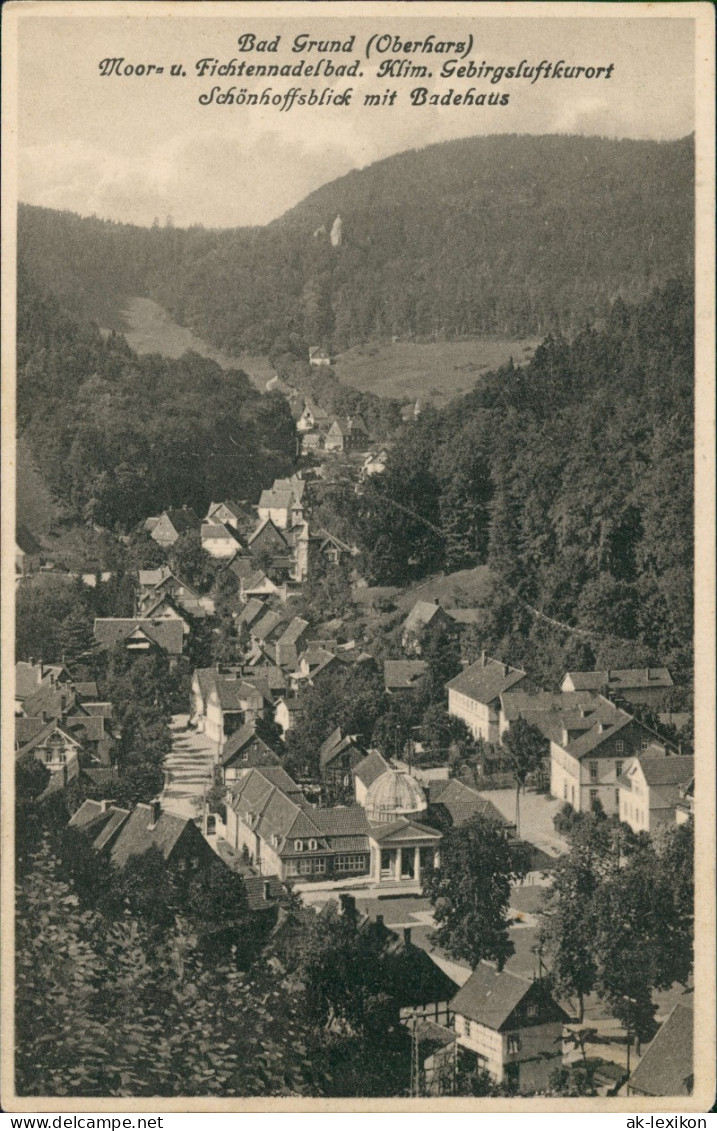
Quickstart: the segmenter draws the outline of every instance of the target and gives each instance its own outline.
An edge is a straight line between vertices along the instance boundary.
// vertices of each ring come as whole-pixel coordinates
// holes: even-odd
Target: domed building
[[[364,803],[366,814],[370,822],[383,824],[393,822],[402,817],[414,817],[427,809],[427,801],[423,790],[415,778],[405,772],[389,769],[378,777],[368,788]]]

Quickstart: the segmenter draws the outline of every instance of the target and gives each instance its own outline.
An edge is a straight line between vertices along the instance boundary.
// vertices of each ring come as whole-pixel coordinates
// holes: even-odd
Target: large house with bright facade
[[[500,698],[502,694],[526,680],[526,673],[494,659],[483,656],[447,683],[448,711],[451,716],[461,719],[466,725],[475,739],[482,739],[487,742],[498,743],[500,736]]]
[[[438,865],[442,833],[423,821],[427,803],[422,788],[412,776],[386,767],[363,793],[363,804],[317,808],[309,803],[301,789],[281,767],[263,766],[251,769],[234,783],[227,808],[227,840],[236,851],[245,852],[261,873],[299,881],[299,885],[319,883],[330,886],[418,886],[425,871]]]

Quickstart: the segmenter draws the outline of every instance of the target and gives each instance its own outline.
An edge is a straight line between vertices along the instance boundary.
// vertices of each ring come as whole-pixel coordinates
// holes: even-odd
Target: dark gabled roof
[[[521,670],[513,668],[497,660],[486,658],[477,661],[447,683],[446,687],[484,704],[489,704],[496,700],[507,690],[525,678],[526,673]]]
[[[42,546],[26,526],[22,524],[16,524],[16,545],[23,553],[33,556],[40,556],[43,552]]]
[[[426,1005],[430,1003],[448,1002],[455,996],[458,986],[434,961],[425,950],[406,940],[406,936],[391,932],[395,938],[388,944],[388,952],[391,957],[392,992],[401,1007]]]
[[[222,711],[241,711],[246,709],[247,703],[259,706],[264,697],[257,687],[241,679],[224,676],[217,676],[212,691],[216,693]]]
[[[452,825],[458,826],[471,819],[474,815],[479,815],[494,822],[502,828],[510,824],[493,803],[462,782],[456,779],[451,779],[441,791],[437,803],[444,806],[450,816]]]
[[[589,707],[605,701],[599,699],[593,691],[587,690],[554,693],[549,691],[527,692],[519,690],[503,692],[500,697],[502,711],[508,723],[531,712],[559,713],[576,711],[583,707]]]
[[[15,698],[23,699],[42,689],[46,689],[55,682],[70,682],[70,674],[62,664],[58,665],[18,661],[15,666]]]
[[[277,638],[276,642],[277,646],[295,645],[309,626],[309,622],[295,615],[282,634]]]
[[[321,832],[330,837],[359,837],[368,835],[371,829],[363,807],[357,806],[311,809],[310,814],[311,818]]]
[[[251,598],[243,608],[238,618],[238,623],[250,626],[262,613],[265,607],[263,601],[258,598]]]
[[[79,747],[80,743],[79,739],[70,735],[64,726],[60,726],[56,719],[43,724],[42,730],[40,730],[29,739],[25,741],[23,745],[19,745],[19,740],[16,726],[16,756],[20,757],[32,751],[54,732],[59,731],[64,737]]]
[[[152,847],[159,848],[165,859],[169,858],[180,838],[188,827],[196,828],[192,820],[161,809],[156,824],[152,825],[152,809],[150,805],[139,802],[124,823],[110,850],[111,861],[118,867],[124,867],[132,855],[142,855]]]
[[[251,633],[252,637],[260,641],[267,641],[273,634],[274,636],[283,629],[286,623],[285,614],[270,610],[265,613],[251,628]]]
[[[679,1096],[692,1094],[694,1068],[693,1053],[694,1031],[694,1013],[691,1000],[677,1003],[645,1051],[641,1061],[628,1080],[628,1091],[650,1096]]]
[[[419,600],[414,605],[407,617],[403,626],[405,632],[420,633],[434,618],[439,613],[444,617],[447,615],[440,605],[434,602],[430,602]]]
[[[487,962],[480,962],[467,981],[450,1003],[451,1012],[464,1016],[496,1031],[502,1030],[515,1010],[528,994],[534,995],[539,984],[525,979],[505,969],[499,972],[495,966]],[[555,1019],[569,1019],[557,1003],[550,999]]]
[[[694,771],[694,758],[690,756],[683,756],[675,755],[665,756],[656,755],[648,756],[647,751],[638,756],[638,760],[648,786],[679,785],[687,785],[692,778]]]
[[[169,567],[165,565],[155,569],[143,570],[138,570],[138,581],[141,588],[154,588],[164,580],[172,575]]]
[[[666,688],[673,686],[673,680],[668,670],[662,666],[638,669],[615,669],[599,671],[579,672],[568,672],[565,678],[570,678],[576,690],[598,690],[603,687],[607,687],[611,692],[618,693],[622,690],[644,689],[653,687]]]
[[[202,542],[209,540],[223,540],[237,545],[241,544],[238,534],[231,528],[217,521],[216,522],[202,523],[201,528],[201,536]]]
[[[387,689],[412,689],[421,677],[425,675],[428,668],[427,662],[422,660],[409,661],[405,660],[384,660],[384,684]]]
[[[252,722],[248,722],[229,738],[223,749],[221,757],[221,764],[225,767],[238,757],[240,757],[243,750],[250,742],[258,747],[258,754],[251,759],[251,765],[280,765],[280,760],[276,753],[256,732],[256,725]]]
[[[400,834],[405,833],[409,830],[408,839],[422,839],[432,843],[442,840],[442,835],[440,831],[420,821],[415,821],[405,817],[400,817],[389,823],[371,825],[371,838],[378,843],[397,837],[401,840]]]
[[[80,714],[87,714],[83,706],[78,704],[76,694],[71,685],[45,685],[36,690],[33,694],[26,697],[23,702],[23,711],[29,717],[41,716],[44,712],[48,718],[58,718],[63,714],[73,709]]]
[[[83,701],[82,706],[88,715],[101,716],[109,720],[113,718],[113,704],[108,701]]]
[[[160,618],[153,619],[143,618],[96,618],[94,624],[94,637],[101,647],[110,648],[119,643],[123,642],[135,632],[144,634],[148,640],[170,655],[181,655],[184,639],[184,629],[182,621],[178,619]]]
[[[207,668],[195,668],[193,675],[197,681],[202,698],[206,700],[220,675],[215,666]]]
[[[354,776],[360,780],[364,786],[369,787],[373,782],[390,768],[389,763],[386,761],[378,750],[372,750],[353,770]]]
[[[277,875],[263,876],[242,876],[249,910],[253,912],[262,911],[286,899],[288,894],[286,888]],[[264,895],[268,884],[268,898]]]
[[[99,692],[96,682],[90,681],[84,682],[74,682],[73,686],[80,700],[97,700]]]
[[[182,507],[180,508],[167,508],[160,517],[166,516],[169,520],[177,533],[180,534],[188,530],[198,530],[201,525],[200,520],[194,511],[191,507]]]
[[[14,724],[15,728],[15,746],[17,750],[29,743],[47,727],[49,723],[40,716],[30,717],[15,716]]]

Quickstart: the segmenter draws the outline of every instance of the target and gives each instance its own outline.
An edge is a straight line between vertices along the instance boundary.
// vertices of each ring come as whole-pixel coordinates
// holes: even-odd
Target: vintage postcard
[[[707,1112],[715,1098],[714,9],[710,3],[81,3],[26,0],[3,7],[3,480],[2,1109],[14,1112],[330,1111]]]

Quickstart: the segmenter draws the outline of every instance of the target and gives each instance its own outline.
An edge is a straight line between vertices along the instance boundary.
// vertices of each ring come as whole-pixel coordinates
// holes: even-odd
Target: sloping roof
[[[431,1003],[448,1002],[455,996],[458,986],[433,960],[425,950],[408,941],[404,933],[400,935],[392,931],[394,938],[389,944],[388,951],[393,960],[391,965],[392,979],[392,992],[401,1006],[421,1006]]]
[[[677,1003],[645,1051],[641,1061],[628,1080],[628,1091],[651,1096],[676,1096],[692,1094],[694,1066],[693,1055],[694,1027],[694,1014],[691,1002],[683,1001]]]
[[[141,855],[151,848],[156,846],[161,852],[167,860],[188,825],[194,827],[192,820],[161,809],[156,824],[152,825],[152,809],[150,805],[139,802],[123,825],[117,838],[110,850],[110,856],[115,866],[124,867],[131,855]]]
[[[253,597],[247,602],[238,618],[239,623],[249,626],[261,615],[265,607],[264,602],[259,599]]]
[[[69,682],[69,674],[63,664],[51,665],[18,661],[15,666],[15,698],[23,699],[38,691],[42,687],[46,687],[51,684],[53,680],[59,680],[64,675]]]
[[[40,716],[32,717],[15,716],[14,724],[15,728],[15,743],[16,749],[22,748],[31,741],[45,729],[48,725],[47,721]]]
[[[457,779],[451,779],[440,792],[439,796],[434,803],[444,806],[450,816],[453,826],[459,826],[477,814],[492,821],[500,827],[505,827],[510,824],[491,801],[483,797],[476,791]],[[429,796],[434,795],[432,790]]]
[[[530,990],[532,983],[505,969],[499,972],[495,966],[486,962],[480,962],[470,977],[450,1003],[451,1012],[467,1017],[496,1031],[500,1030],[512,1012]]]
[[[394,821],[383,824],[371,824],[371,838],[379,843],[389,840],[425,840],[427,844],[434,844],[442,840],[442,832],[420,821],[412,820],[406,817],[400,817]]]
[[[36,556],[40,556],[43,552],[42,546],[28,528],[23,524],[17,524],[16,529],[16,546],[25,554]]]
[[[295,645],[309,626],[309,622],[295,615],[282,634],[277,638],[276,642],[277,646]]]
[[[288,891],[277,875],[242,876],[247,899],[247,903],[250,911],[261,911],[286,898]],[[268,898],[264,895],[268,884]]]
[[[30,752],[43,742],[52,734],[57,731],[66,739],[77,747],[81,746],[79,740],[68,733],[64,726],[60,726],[56,720],[51,720],[43,725],[42,729],[40,730],[22,745],[20,746],[16,731],[17,756],[21,757],[25,754]]]
[[[218,522],[211,523],[203,523],[201,527],[201,536],[202,542],[213,540],[223,540],[234,544],[239,545],[239,537],[232,529]]]
[[[566,748],[573,757],[581,759],[588,755],[634,720],[624,712],[619,712],[620,717],[606,723],[599,722],[567,744]]]
[[[78,714],[86,714],[86,710],[82,706],[78,706],[77,695],[70,684],[42,686],[31,695],[27,696],[23,701],[23,712],[30,717],[40,716],[44,712],[48,718],[57,718],[61,715],[76,708]]]
[[[648,785],[652,786],[671,785],[685,785],[692,779],[694,771],[694,757],[674,755],[668,756],[647,756],[647,751],[637,757]]]
[[[260,497],[258,505],[260,509],[274,509],[279,510],[290,509],[293,499],[293,494],[291,489],[282,489],[276,490],[272,488],[263,490]]]
[[[331,837],[361,836],[370,834],[370,826],[363,808],[359,806],[349,807],[319,808],[310,810],[311,818],[321,832]]]
[[[526,673],[495,660],[486,658],[478,660],[447,683],[446,687],[484,704],[490,704],[506,691],[525,678]]]
[[[170,655],[181,655],[184,639],[184,628],[181,620],[172,618],[96,618],[94,622],[94,637],[101,647],[109,648],[124,641],[138,630],[159,647]]]
[[[280,765],[280,760],[276,753],[256,732],[256,725],[252,722],[247,722],[230,737],[223,749],[221,757],[221,763],[225,767],[241,754],[242,750],[250,743],[258,744],[260,752],[259,756],[252,759],[251,765]]]
[[[84,682],[74,682],[73,686],[80,700],[97,700],[98,694],[98,688],[96,682],[90,681]]]
[[[532,693],[520,690],[503,692],[500,697],[502,710],[506,719],[510,722],[529,712],[562,712],[579,710],[581,706],[589,706],[599,701],[593,691],[589,690],[556,693],[548,691],[543,691]]]
[[[384,660],[384,682],[387,689],[409,689],[414,687],[417,682],[426,672],[428,668],[427,662],[422,660],[409,661],[405,660]]]
[[[177,533],[180,534],[188,530],[192,530],[199,529],[201,524],[200,520],[192,508],[188,507],[182,507],[180,508],[167,508],[163,513],[169,520]]]
[[[235,677],[219,676],[215,681],[213,690],[217,696],[222,711],[240,711],[246,709],[247,703],[259,705],[263,700],[262,694],[255,686]]]
[[[261,641],[266,641],[269,637],[286,624],[285,614],[275,611],[269,610],[251,627],[251,636]]]
[[[409,632],[418,633],[430,623],[438,612],[445,616],[445,612],[440,605],[434,602],[430,602],[419,600],[414,605],[407,617],[404,623],[404,631]]]
[[[353,769],[353,774],[357,778],[368,788],[373,782],[390,768],[389,764],[383,757],[378,750],[373,750]]]
[[[86,712],[90,715],[98,715],[111,720],[113,716],[113,704],[108,701],[85,701],[81,704]]]
[[[162,566],[156,569],[142,570],[138,570],[138,577],[139,585],[144,588],[153,588],[172,574],[169,566]]]
[[[329,736],[319,748],[319,764],[323,768],[335,758],[349,749],[361,750],[360,746],[357,742],[355,736],[347,735],[344,736],[339,726]]]
[[[667,688],[673,686],[673,680],[668,670],[663,667],[637,669],[613,669],[600,671],[578,672],[568,672],[565,678],[570,678],[576,690],[598,690],[602,687],[606,687],[611,691],[616,692],[629,689],[642,689],[654,687]]]

